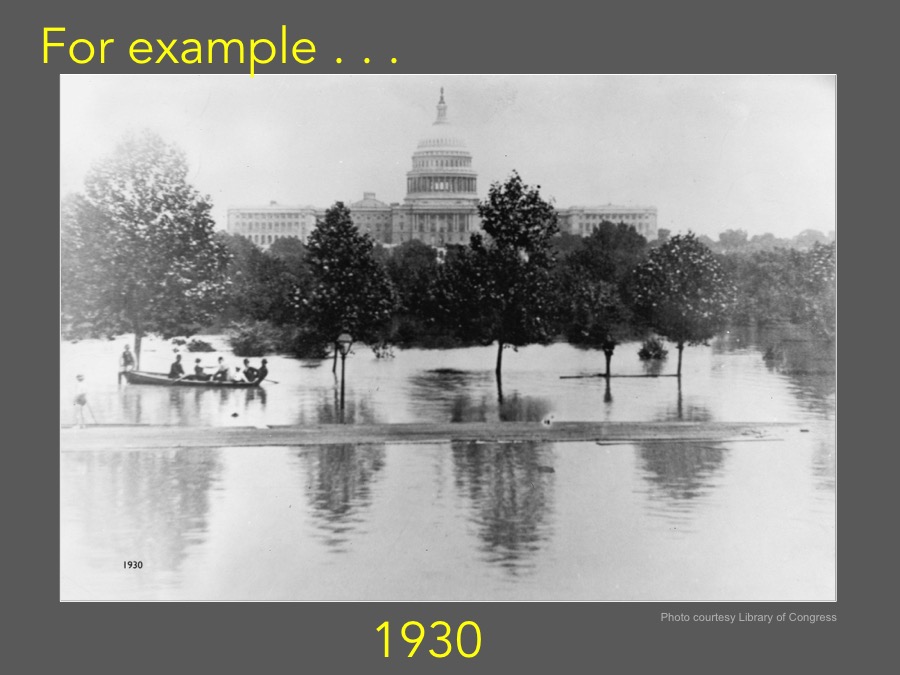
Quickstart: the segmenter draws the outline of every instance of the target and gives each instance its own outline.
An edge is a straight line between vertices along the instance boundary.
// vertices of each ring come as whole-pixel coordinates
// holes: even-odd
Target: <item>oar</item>
[[[186,373],[186,374],[176,379],[171,380],[169,383],[171,385],[177,382],[179,382],[185,379],[189,376],[189,373]]]

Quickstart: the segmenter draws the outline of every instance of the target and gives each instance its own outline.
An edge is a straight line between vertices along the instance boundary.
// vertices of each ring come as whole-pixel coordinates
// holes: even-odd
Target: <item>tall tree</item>
[[[134,332],[134,352],[139,367],[142,336],[156,332],[166,337],[192,334],[212,320],[220,310],[226,285],[225,274],[228,258],[225,247],[214,239],[210,199],[200,194],[187,180],[188,166],[183,152],[151,131],[128,135],[109,157],[97,162],[86,177],[84,194],[66,199],[62,213],[61,236],[61,306],[63,326],[73,332],[113,335]]]
[[[396,304],[395,292],[387,274],[373,256],[374,242],[368,234],[361,233],[353,223],[349,209],[340,201],[326,211],[324,221],[319,222],[309,237],[307,248],[313,284],[309,297],[300,300],[309,313],[309,323],[318,339],[327,344],[332,344],[337,353],[337,338],[342,331],[347,331],[357,340],[368,342],[380,339],[390,320]]]
[[[495,370],[499,395],[502,400],[502,357],[504,349],[552,339],[553,293],[551,270],[554,263],[553,237],[558,232],[557,213],[551,204],[540,197],[539,186],[533,188],[524,184],[518,173],[514,172],[506,182],[491,184],[487,199],[479,203],[478,209],[484,234],[476,233],[471,236],[469,246],[461,249],[448,259],[442,269],[441,300],[445,324],[465,339],[488,343],[496,341],[498,347]]]
[[[634,305],[637,313],[649,327],[676,344],[678,351],[677,375],[681,376],[683,349],[685,345],[705,344],[724,326],[733,303],[735,289],[710,250],[691,232],[685,235],[672,236],[666,243],[650,252],[648,259],[636,268],[633,285]]]
[[[630,275],[635,266],[646,256],[647,240],[631,226],[604,221],[573,251],[562,260],[556,271],[559,298],[557,302],[561,315],[563,331],[570,342],[599,348],[603,350],[606,360],[606,375],[610,374],[611,359],[617,344],[634,334],[631,309],[626,299]]]

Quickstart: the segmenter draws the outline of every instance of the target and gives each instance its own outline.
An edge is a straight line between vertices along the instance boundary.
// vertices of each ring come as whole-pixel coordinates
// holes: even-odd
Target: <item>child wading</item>
[[[76,394],[73,402],[75,407],[76,426],[79,428],[85,428],[84,408],[87,403],[87,396],[86,387],[84,383],[84,377],[81,373],[76,376],[77,381],[76,388]]]

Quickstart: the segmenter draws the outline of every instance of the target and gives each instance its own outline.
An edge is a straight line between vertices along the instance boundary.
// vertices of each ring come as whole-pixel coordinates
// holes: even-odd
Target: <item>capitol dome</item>
[[[407,173],[407,200],[433,199],[468,200],[476,198],[477,186],[477,174],[472,167],[472,158],[461,135],[449,121],[442,87],[437,109],[437,117],[424,137],[418,142],[417,147],[412,156],[412,170]]]

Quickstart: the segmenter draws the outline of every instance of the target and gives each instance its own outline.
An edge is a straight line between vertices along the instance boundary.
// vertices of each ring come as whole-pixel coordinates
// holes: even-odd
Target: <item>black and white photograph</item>
[[[62,74],[60,86],[60,600],[71,601],[836,601],[836,76],[830,75],[364,75]]]

